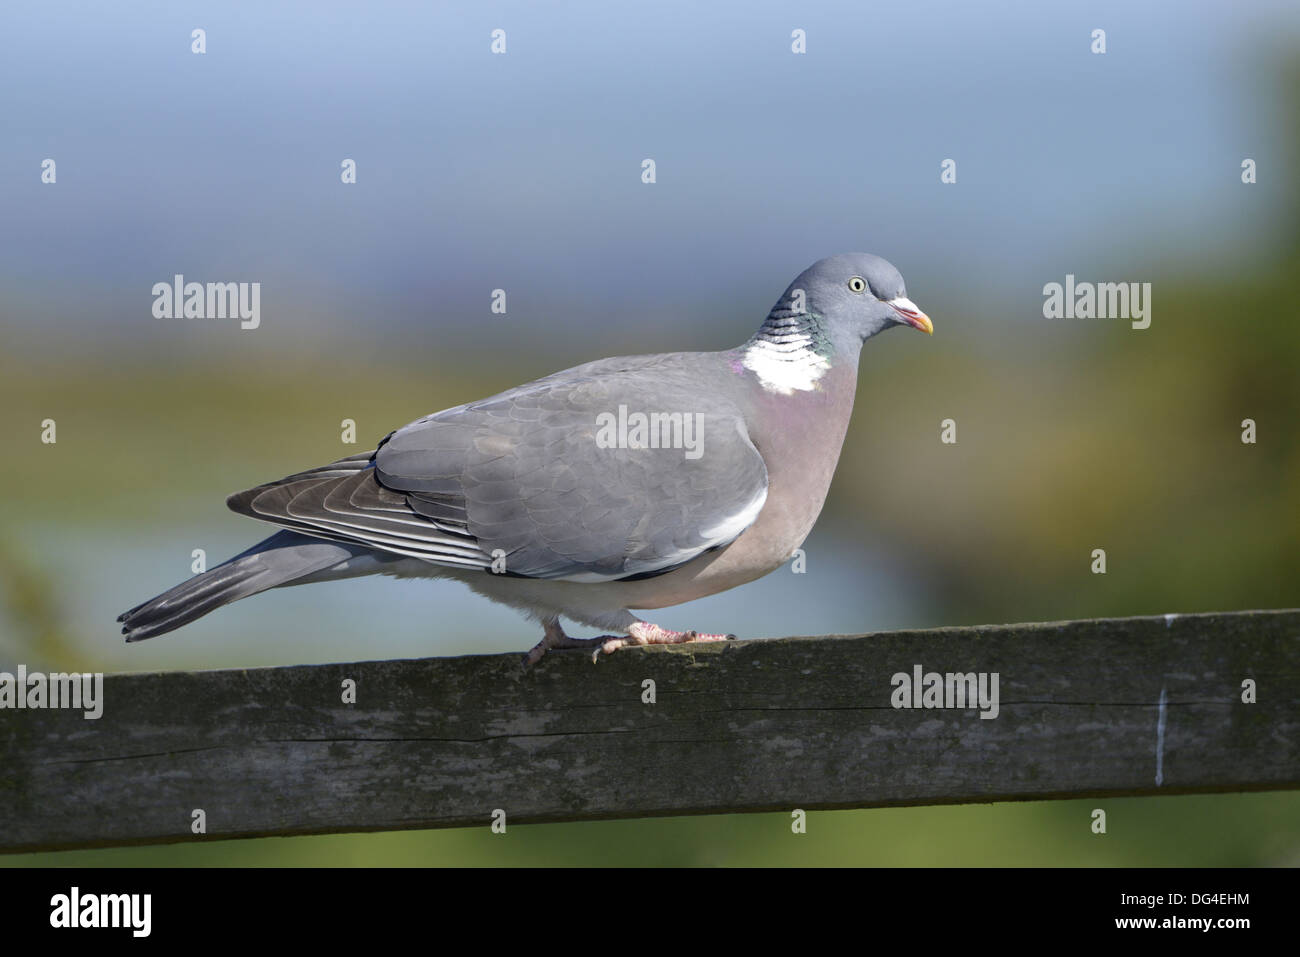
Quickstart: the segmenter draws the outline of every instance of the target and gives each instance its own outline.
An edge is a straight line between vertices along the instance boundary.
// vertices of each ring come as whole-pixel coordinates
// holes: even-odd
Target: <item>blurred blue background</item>
[[[748,336],[789,281],[816,258],[853,249],[889,258],[937,327],[933,341],[896,332],[867,344],[854,423],[825,516],[808,544],[808,575],[778,571],[763,583],[662,613],[660,624],[763,636],[986,622],[1296,605],[1298,499],[1296,273],[1300,215],[1295,184],[1300,10],[1294,3],[924,4],[481,4],[42,4],[6,8],[0,43],[0,428],[9,452],[0,474],[0,660],[118,672],[526,650],[534,628],[454,584],[367,580],[276,591],[233,606],[162,639],[125,647],[114,616],[188,575],[194,547],[218,562],[265,532],[223,508],[226,493],[369,447],[405,421],[602,355],[732,347]],[[766,816],[525,828],[535,852],[503,852],[469,834],[370,835],[58,855],[20,860],[95,862],[346,862],[1293,863],[1300,857],[1300,802],[1278,794],[1121,802],[1164,838],[1078,843],[1082,803],[834,813],[859,838],[827,841],[793,859],[761,835],[785,829]],[[1042,318],[1043,286],[1070,273],[1087,280],[1153,282],[1153,325]],[[189,280],[261,282],[262,326],[246,332],[233,320],[153,319],[151,286],[180,272]],[[1260,444],[1241,445],[1238,422],[1258,419]],[[959,421],[958,446],[937,442],[944,417]],[[1105,546],[1108,575],[1089,574],[1090,550]],[[339,444],[341,419],[357,420],[358,446]],[[40,445],[39,422],[57,419],[59,443]],[[507,314],[490,312],[492,289],[507,290]],[[507,54],[488,52],[494,28],[506,30]],[[339,182],[343,159],[357,161],[357,184]],[[1242,834],[1193,841],[1228,821]],[[1245,157],[1258,163],[1258,184],[1241,183]],[[57,184],[40,182],[43,159],[57,161]],[[942,160],[956,160],[957,183],[940,183]],[[193,28],[206,29],[207,53],[191,53]],[[791,53],[793,29],[807,31],[807,54]],[[644,158],[656,160],[657,183],[640,182]],[[1106,30],[1106,54],[1089,52],[1096,28]]]

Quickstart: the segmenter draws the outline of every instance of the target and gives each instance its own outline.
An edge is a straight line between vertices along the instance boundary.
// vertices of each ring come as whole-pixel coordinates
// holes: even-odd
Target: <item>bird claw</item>
[[[733,634],[718,634],[702,633],[692,630],[678,632],[665,629],[647,622],[639,622],[630,627],[628,636],[622,637],[607,636],[592,654],[593,663],[597,662],[601,654],[611,654],[618,649],[634,645],[663,644],[679,644],[700,641],[708,642],[733,640],[737,637]]]
[[[645,622],[637,622],[630,626],[626,635],[605,635],[585,639],[573,638],[564,633],[558,622],[546,623],[544,638],[524,656],[523,667],[528,668],[537,663],[551,649],[593,648],[592,661],[597,662],[602,654],[608,655],[622,648],[630,646],[656,644],[676,644],[700,641],[706,642],[735,640],[737,635],[701,633],[694,630],[676,632]]]

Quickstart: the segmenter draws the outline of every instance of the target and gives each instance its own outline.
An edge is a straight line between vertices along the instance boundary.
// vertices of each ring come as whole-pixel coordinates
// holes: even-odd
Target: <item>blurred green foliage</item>
[[[730,815],[507,827],[505,835],[493,835],[487,828],[276,838],[0,857],[0,865],[115,866],[873,866],[1300,866],[1300,804],[1292,793],[1270,793],[883,809],[809,813],[807,834],[794,836],[786,814]],[[1091,833],[1091,810],[1099,805],[1108,811],[1108,834]]]
[[[1300,569],[1300,311],[1293,291],[1300,258],[1291,258],[1239,278],[1182,276],[1156,278],[1152,328],[1136,332],[1120,321],[1083,320],[1072,330],[1068,350],[1055,342],[1045,358],[1016,352],[1004,359],[901,349],[888,369],[872,367],[873,382],[886,394],[907,394],[905,410],[866,422],[859,415],[837,474],[837,489],[870,488],[871,507],[852,510],[866,535],[880,535],[910,553],[910,562],[937,589],[942,619],[949,624],[1295,606]],[[952,416],[959,423],[958,444],[947,447],[936,441],[940,419]],[[1084,575],[1095,547],[1106,548],[1110,574]],[[1258,424],[1258,444],[1243,444],[1241,422],[1249,417]]]

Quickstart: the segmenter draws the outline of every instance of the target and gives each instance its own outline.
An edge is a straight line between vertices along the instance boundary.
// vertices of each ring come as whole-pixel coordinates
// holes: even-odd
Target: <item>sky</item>
[[[1238,177],[1242,156],[1257,159],[1262,183],[1283,166],[1267,63],[1300,38],[1300,6],[1281,3],[1032,4],[533,4],[147,3],[108,7],[91,3],[12,6],[0,37],[0,328],[69,343],[83,336],[132,346],[157,335],[149,289],[179,273],[195,281],[261,281],[266,348],[291,350],[307,336],[410,330],[465,348],[501,348],[488,314],[491,290],[506,288],[522,345],[587,334],[596,324],[629,336],[651,323],[657,340],[715,349],[737,343],[799,270],[822,256],[849,250],[874,251],[900,266],[915,299],[987,314],[1037,311],[1044,282],[1105,267],[1132,281],[1206,255],[1247,260],[1269,253],[1259,229],[1262,195],[1244,196]],[[1106,30],[1106,54],[1090,53],[1093,29]],[[342,160],[356,160],[357,183],[340,182]],[[940,183],[943,160],[956,160],[957,183]],[[56,160],[57,183],[41,183],[43,159]],[[206,30],[206,54],[191,52],[193,28]],[[492,30],[505,30],[506,54],[491,54]],[[792,30],[805,30],[807,53],[792,53]],[[656,161],[656,183],[641,182],[645,158]]]

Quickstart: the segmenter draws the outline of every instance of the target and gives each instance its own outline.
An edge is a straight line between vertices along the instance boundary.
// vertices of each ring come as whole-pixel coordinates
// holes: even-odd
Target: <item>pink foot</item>
[[[722,634],[700,633],[693,631],[672,631],[648,622],[639,621],[630,626],[626,637],[604,636],[600,639],[593,639],[602,642],[592,655],[593,664],[601,654],[610,654],[619,649],[631,645],[664,644],[675,644],[691,642],[711,642],[732,640],[736,635]]]
[[[696,641],[709,642],[732,640],[735,635],[700,633],[693,631],[671,631],[648,622],[638,621],[631,625],[626,636],[612,636],[608,635],[585,639],[573,638],[566,634],[557,621],[545,622],[545,631],[543,639],[531,649],[525,658],[525,668],[535,664],[551,649],[594,648],[592,659],[594,664],[601,654],[610,654],[621,648],[636,645],[661,644],[676,644]]]

